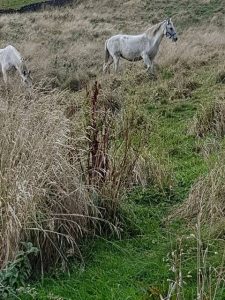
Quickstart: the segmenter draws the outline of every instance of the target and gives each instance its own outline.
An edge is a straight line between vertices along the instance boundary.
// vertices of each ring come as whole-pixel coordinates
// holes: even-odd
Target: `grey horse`
[[[25,64],[24,59],[15,47],[8,45],[8,46],[2,49],[0,49],[0,64],[3,75],[3,78],[6,85],[7,83],[7,71],[12,68],[14,68],[18,71],[23,82],[27,87],[31,87],[32,83],[32,79],[28,70]]]
[[[169,37],[173,42],[177,41],[177,34],[174,26],[170,18],[159,23],[154,25],[148,29],[144,33],[137,35],[125,35],[121,34],[110,37],[105,43],[105,62],[103,68],[103,72],[109,71],[110,66],[114,61],[115,71],[117,73],[120,58],[123,58],[129,61],[138,61],[143,59],[144,63],[147,67],[147,71],[153,73],[153,61],[159,49],[159,46],[164,36]]]

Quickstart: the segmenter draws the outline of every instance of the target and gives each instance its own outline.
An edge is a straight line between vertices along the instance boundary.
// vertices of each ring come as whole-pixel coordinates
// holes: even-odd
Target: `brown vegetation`
[[[222,96],[221,99],[214,101],[203,106],[202,106],[201,110],[198,111],[196,116],[195,116],[190,128],[190,133],[192,133],[199,137],[201,137],[205,136],[210,133],[216,136],[220,137],[224,137],[225,131],[225,104],[224,99]]]
[[[225,212],[224,209],[224,194],[225,188],[224,184],[225,178],[224,179],[225,174],[224,159],[223,155],[219,157],[220,161],[219,160],[207,175],[199,179],[193,186],[189,194],[188,199],[173,212],[172,217],[184,218],[188,221],[190,221],[194,224],[206,224],[213,238],[220,236],[224,237]]]
[[[148,149],[147,140],[151,128],[144,113],[139,107],[142,101],[151,101],[152,95],[145,95],[145,100],[132,96],[132,92],[124,94],[135,83],[152,84],[144,73],[143,63],[126,64],[135,69],[135,73],[129,70],[123,73],[123,78],[111,76],[104,80],[101,74],[105,39],[111,35],[119,32],[132,33],[141,32],[149,26],[149,19],[143,9],[142,1],[129,1],[124,3],[123,11],[119,10],[116,1],[105,1],[84,1],[77,6],[22,15],[1,16],[0,23],[2,47],[10,43],[17,47],[25,57],[37,85],[31,95],[27,95],[20,86],[19,79],[15,76],[10,92],[7,96],[3,86],[0,92],[0,141],[1,145],[0,162],[1,166],[0,175],[0,219],[0,267],[15,257],[21,241],[31,241],[42,251],[39,259],[42,264],[65,260],[68,253],[79,253],[77,242],[81,236],[88,234],[93,236],[103,222],[116,227],[115,216],[124,191],[136,184],[156,184],[162,188],[166,185],[171,186],[171,177],[166,170]],[[212,60],[214,64],[224,58],[225,37],[223,32],[213,27],[207,28],[193,28],[180,35],[180,41],[177,45],[165,40],[158,59],[160,66],[171,67],[174,77],[164,89],[174,89],[173,101],[191,92],[197,87],[186,79],[190,68],[206,64]],[[97,77],[103,82],[101,88],[96,86],[93,92],[90,82]],[[117,15],[113,14],[113,10],[117,10]],[[157,21],[161,15],[155,17]]]
[[[167,175],[160,167],[154,168],[155,160],[149,156],[146,146],[146,139],[136,140],[137,129],[140,137],[147,133],[147,128],[142,117],[142,127],[136,128],[137,107],[135,104],[122,113],[114,112],[112,101],[109,106],[109,91],[104,94],[104,90],[96,83],[93,90],[88,88],[86,92],[72,94],[68,91],[51,90],[41,85],[28,94],[23,90],[17,90],[17,84],[6,96],[3,90],[0,100],[1,114],[1,151],[0,155],[1,169],[0,175],[1,192],[0,213],[1,250],[0,263],[3,267],[8,261],[13,259],[18,251],[22,241],[30,241],[42,251],[37,261],[45,268],[59,260],[66,262],[68,254],[80,255],[77,243],[82,236],[87,235],[92,236],[103,227],[118,232],[117,213],[125,190],[137,184],[142,185],[152,182],[162,185]]]

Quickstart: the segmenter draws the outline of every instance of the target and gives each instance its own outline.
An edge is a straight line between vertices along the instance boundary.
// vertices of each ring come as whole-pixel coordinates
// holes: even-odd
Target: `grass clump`
[[[199,137],[203,137],[207,135],[208,134],[212,134],[219,137],[223,137],[225,133],[225,106],[223,98],[220,101],[220,99],[207,104],[201,107],[201,110],[198,111],[191,125],[190,129],[190,133],[192,133]]]
[[[1,268],[6,268],[10,262],[15,260],[24,242],[31,242],[39,251],[37,257],[31,257],[31,267],[35,266],[36,272],[44,272],[54,265],[61,265],[65,271],[69,256],[78,257],[82,260],[82,253],[79,245],[81,238],[115,233],[120,234],[122,218],[118,214],[121,208],[125,194],[136,186],[156,185],[159,189],[163,189],[170,181],[170,176],[165,168],[149,153],[147,136],[149,127],[144,114],[136,108],[138,103],[129,101],[129,107],[126,101],[122,104],[119,99],[111,101],[107,92],[96,82],[92,88],[74,95],[69,91],[49,90],[40,85],[34,88],[30,95],[20,91],[12,90],[5,99],[1,94],[1,128],[0,132],[1,142],[0,160],[1,164],[0,181],[2,187],[0,205],[1,213],[0,258]]]
[[[75,253],[80,254],[77,245],[77,238],[89,230],[89,217],[98,215],[96,209],[87,190],[78,161],[71,165],[69,156],[70,122],[65,116],[59,105],[66,96],[66,93],[54,92],[47,93],[36,90],[29,100],[25,95],[19,93],[12,98],[1,98],[1,151],[0,155],[1,167],[1,228],[0,243],[1,253],[0,257],[1,267],[6,266],[7,262],[14,259],[22,241],[31,241],[41,252],[38,264],[45,268],[58,260],[66,261],[65,249],[70,249]]]
[[[220,224],[224,222],[224,205],[223,201],[224,197],[224,176],[225,172],[223,155],[221,158],[220,156],[220,161],[216,162],[215,166],[211,169],[207,175],[199,179],[193,186],[186,201],[176,210],[175,215],[190,221],[197,221],[197,218],[201,218],[200,219],[201,224],[207,224],[213,227],[216,223]]]
[[[223,71],[221,71],[217,74],[216,79],[216,83],[220,83],[224,84],[225,82],[225,72]]]

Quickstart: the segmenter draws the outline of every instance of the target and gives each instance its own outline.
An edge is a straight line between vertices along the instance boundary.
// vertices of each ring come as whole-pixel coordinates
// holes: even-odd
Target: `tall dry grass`
[[[85,91],[75,94],[65,91],[44,87],[45,83],[40,83],[31,93],[27,93],[16,84],[7,94],[3,89],[0,95],[0,135],[1,139],[0,162],[0,182],[1,186],[0,205],[0,238],[0,266],[3,267],[15,258],[21,246],[21,242],[31,242],[40,250],[40,254],[35,263],[44,270],[54,263],[59,262],[66,263],[68,255],[81,255],[78,245],[81,238],[85,236],[93,236],[107,230],[119,233],[120,222],[117,217],[123,196],[127,190],[135,185],[143,185],[154,182],[160,185],[168,175],[147,150],[145,135],[147,131],[148,124],[143,123],[141,128],[136,128],[137,105],[125,108],[125,104],[119,103],[120,110],[114,111],[114,104],[108,102],[109,91],[105,92],[100,86],[94,84],[94,90],[89,88]]]
[[[189,28],[183,32],[179,39],[179,43],[175,44],[168,42],[161,49],[160,61],[163,65],[170,66],[174,66],[177,73],[186,72],[194,67],[198,67],[210,64],[211,60],[215,66],[218,62],[218,68],[221,68],[221,63],[224,57],[225,37],[223,32],[220,27],[210,25],[208,26],[200,26],[197,28],[193,27]]]
[[[20,93],[1,98],[1,131],[1,151],[0,155],[1,167],[0,173],[1,189],[1,239],[0,243],[1,251],[0,261],[2,266],[14,258],[20,246],[20,242],[26,240],[31,241],[42,250],[43,254],[40,258],[43,264],[51,263],[52,258],[55,262],[57,257],[66,258],[64,250],[69,248],[77,253],[77,238],[88,231],[90,227],[90,216],[97,217],[97,210],[91,199],[82,176],[78,159],[71,164],[69,159],[70,139],[70,122],[59,105],[65,100],[66,92],[47,91],[40,91],[36,90],[32,95],[27,97]],[[84,133],[80,130],[77,134],[77,139],[82,139]]]
[[[207,135],[208,134],[212,134],[218,137],[224,137],[225,131],[225,106],[223,97],[221,97],[221,98],[206,104],[207,105],[202,106],[200,110],[198,111],[191,124],[189,129],[190,133],[195,135],[199,137],[203,137]]]
[[[201,224],[211,224],[213,228],[221,230],[221,233],[224,234],[224,230],[222,224],[224,224],[225,219],[224,210],[224,178],[225,174],[224,163],[224,159],[223,155],[219,159],[219,160],[207,175],[199,179],[193,186],[186,201],[181,205],[174,211],[173,216],[180,217],[185,219],[189,221],[196,222],[197,218],[200,218]]]
[[[91,114],[93,107],[91,103],[92,90],[87,97],[84,91],[75,94],[67,91],[58,91],[67,88],[73,91],[81,90],[89,81],[98,76],[101,80],[105,80],[101,75],[105,39],[118,32],[133,33],[143,32],[149,25],[150,21],[144,9],[142,1],[128,1],[124,3],[124,10],[118,10],[118,2],[100,1],[83,1],[79,5],[67,8],[44,11],[37,13],[0,17],[1,47],[12,44],[20,50],[27,62],[37,86],[31,95],[27,95],[18,89],[18,84],[11,78],[11,92],[7,95],[2,87],[0,93],[0,129],[1,145],[0,160],[1,164],[0,171],[1,194],[0,203],[1,214],[0,231],[0,265],[3,266],[15,257],[22,241],[31,241],[42,251],[38,261],[45,265],[61,260],[65,261],[68,253],[79,253],[77,243],[84,234],[94,234],[95,230],[99,231],[99,223],[106,222],[107,212],[115,212],[125,191],[136,184],[156,183],[161,187],[171,179],[165,170],[149,152],[145,142],[149,132],[148,123],[139,108],[138,98],[132,104],[133,96],[128,102],[121,94],[129,85],[116,91],[114,77],[108,77],[111,87],[103,88],[98,97],[97,120],[95,128]],[[225,34],[216,27],[191,29],[181,34],[178,45],[164,39],[157,61],[163,66],[171,66],[175,74],[174,83],[182,86],[187,83],[182,78],[183,72],[189,72],[190,68],[207,63],[211,60],[220,62],[224,57]],[[98,173],[100,177],[89,180],[90,163],[95,155],[99,164],[91,164],[92,168],[91,173]],[[143,70],[143,63],[130,64],[122,63],[136,71]],[[51,87],[46,89],[37,84],[44,78]],[[99,146],[90,161],[90,156],[95,142],[99,142]],[[118,78],[124,79],[122,71]],[[98,131],[97,137],[93,129]]]
[[[207,159],[210,153],[214,153],[213,166],[211,160],[208,161],[208,173],[197,180],[193,185],[186,200],[174,212],[171,216],[181,217],[192,222],[197,222],[197,219],[202,224],[208,224],[217,231],[217,227],[222,229],[221,225],[224,224],[224,179],[225,173],[223,147],[223,138],[225,134],[225,113],[224,98],[222,95],[221,97],[205,104],[201,106],[189,124],[189,133],[197,137],[203,154]]]
[[[135,186],[145,186],[153,184],[157,186],[163,190],[167,186],[172,186],[172,176],[168,173],[168,168],[150,153],[148,145],[148,139],[151,127],[144,111],[138,109],[139,104],[138,99],[125,99],[115,91],[111,80],[105,84],[104,88],[96,82],[93,91],[87,95],[88,104],[86,114],[89,115],[87,126],[87,133],[88,145],[86,146],[88,150],[87,176],[86,180],[90,186],[94,186],[100,197],[98,202],[102,212],[106,219],[110,219],[114,222],[115,213],[119,208],[124,195]],[[85,161],[82,168],[85,169]],[[82,110],[86,111],[83,106]]]

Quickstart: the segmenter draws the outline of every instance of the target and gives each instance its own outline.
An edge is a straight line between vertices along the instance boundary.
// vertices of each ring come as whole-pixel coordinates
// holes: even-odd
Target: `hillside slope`
[[[20,299],[124,299],[167,299],[195,299],[201,290],[201,299],[214,299],[221,300],[225,299],[224,280],[224,238],[220,235],[208,236],[209,229],[195,227],[196,220],[190,225],[187,220],[173,219],[172,224],[166,219],[188,195],[194,183],[210,169],[224,149],[224,139],[209,131],[208,135],[199,136],[191,134],[192,126],[204,108],[218,100],[223,102],[225,90],[224,80],[225,56],[224,11],[223,1],[157,1],[117,1],[82,1],[73,6],[36,13],[0,17],[1,45],[13,44],[22,52],[33,74],[37,87],[41,81],[55,89],[51,93],[54,104],[51,109],[51,98],[45,98],[45,93],[36,96],[39,112],[37,119],[41,118],[42,106],[55,123],[49,123],[49,133],[67,124],[63,113],[60,124],[55,116],[61,116],[60,109],[64,112],[66,107],[74,104],[76,109],[72,122],[81,117],[81,107],[85,107],[86,93],[83,87],[89,88],[97,78],[107,99],[119,107],[121,116],[117,120],[123,125],[122,118],[135,110],[137,128],[134,139],[137,144],[142,136],[140,133],[147,121],[149,129],[145,136],[148,146],[146,152],[150,159],[154,158],[151,171],[157,180],[150,182],[145,189],[139,188],[128,190],[126,199],[121,199],[121,214],[127,225],[122,228],[121,239],[101,237],[83,242],[81,246],[84,260],[84,264],[72,262],[69,276],[61,273],[62,266],[44,279],[42,283],[37,283],[20,295]],[[130,33],[140,33],[151,24],[163,19],[168,15],[172,15],[180,39],[176,44],[164,39],[157,57],[157,80],[153,80],[146,75],[142,62],[134,63],[121,62],[120,73],[102,76],[102,64],[104,56],[104,41],[108,37],[119,32]],[[1,87],[1,108],[5,109],[4,105],[5,90]],[[54,98],[54,94],[66,88],[67,92]],[[14,97],[13,103],[19,101],[20,97]],[[15,111],[19,110],[20,106],[18,102]],[[83,128],[84,124],[79,124],[78,129]],[[26,107],[21,116],[26,115]],[[172,289],[173,296],[169,296]]]
[[[30,67],[36,80],[40,80],[44,76],[50,78],[54,78],[53,82],[54,86],[70,87],[75,89],[79,88],[79,83],[85,82],[90,78],[95,77],[102,69],[104,54],[104,40],[110,36],[119,32],[128,33],[141,33],[153,23],[160,21],[169,15],[173,16],[174,23],[177,28],[178,34],[196,24],[205,24],[202,26],[208,28],[209,24],[220,25],[224,25],[224,7],[222,1],[212,1],[204,3],[200,0],[186,4],[186,1],[180,1],[178,5],[175,1],[170,1],[170,5],[165,5],[164,1],[157,1],[157,4],[150,1],[125,1],[121,7],[120,1],[105,1],[82,1],[71,8],[54,9],[52,10],[29,14],[0,16],[1,40],[1,47],[11,44],[15,45],[29,62]]]

